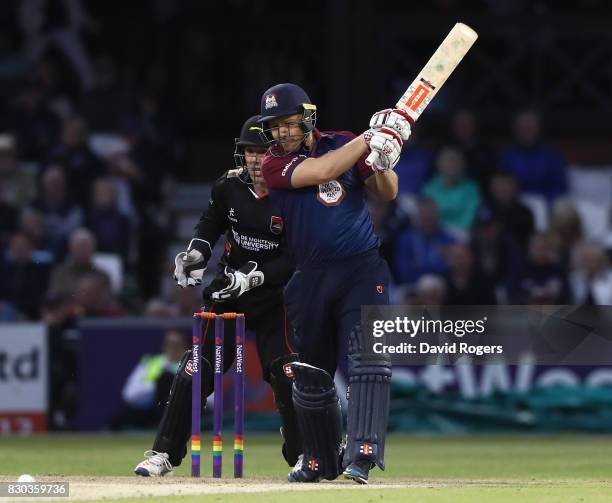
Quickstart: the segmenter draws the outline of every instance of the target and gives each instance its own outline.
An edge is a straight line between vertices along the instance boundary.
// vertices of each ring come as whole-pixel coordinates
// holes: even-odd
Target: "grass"
[[[434,503],[451,501],[524,502],[587,502],[612,501],[612,436],[555,435],[551,436],[463,436],[455,437],[391,435],[387,440],[386,471],[374,470],[371,477],[372,481],[415,483],[421,487],[329,490],[323,491],[225,494],[120,500],[125,501],[213,501],[249,503],[262,501],[271,502],[289,502],[348,501],[352,502],[404,501]],[[0,475],[13,475],[27,473],[37,476],[131,476],[133,467],[142,459],[142,453],[151,447],[152,435],[68,435],[59,434],[20,438],[3,438],[0,442]],[[267,435],[247,436],[245,446],[245,476],[282,483],[285,479],[288,468],[280,456],[280,437]],[[207,436],[203,446],[202,473],[210,474],[210,448]],[[175,476],[189,476],[190,464],[188,456],[175,471]],[[226,440],[225,467],[227,475],[231,470],[230,437]],[[475,486],[468,481],[479,481]]]

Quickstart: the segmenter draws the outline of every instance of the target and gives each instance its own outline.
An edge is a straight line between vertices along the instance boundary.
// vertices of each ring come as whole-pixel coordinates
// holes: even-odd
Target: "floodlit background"
[[[393,105],[456,21],[466,22],[480,34],[479,40],[420,120],[398,166],[401,192],[395,204],[372,204],[372,215],[394,276],[393,302],[427,304],[612,304],[612,148],[609,143],[612,108],[612,38],[609,1],[489,1],[372,2],[337,0],[288,3],[269,1],[156,1],[16,0],[3,2],[0,18],[0,435],[48,430],[113,430],[155,427],[173,373],[169,368],[159,374],[145,397],[134,393],[130,373],[144,358],[177,357],[185,348],[191,313],[199,307],[199,290],[177,288],[172,279],[173,257],[187,245],[195,222],[207,204],[210,183],[233,165],[233,141],[245,119],[258,111],[262,92],[279,81],[302,84],[318,107],[318,128],[365,131],[371,112]],[[604,368],[455,368],[431,367],[395,369],[390,430],[413,432],[534,431],[611,431],[612,371]],[[277,430],[278,422],[268,387],[261,383],[252,344],[248,347],[249,393],[247,430]]]

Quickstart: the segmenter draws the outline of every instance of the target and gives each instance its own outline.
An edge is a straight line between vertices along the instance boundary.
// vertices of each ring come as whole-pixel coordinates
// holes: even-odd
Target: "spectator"
[[[525,250],[527,246],[529,239],[534,229],[534,219],[531,210],[521,203],[518,198],[518,187],[515,180],[511,174],[503,172],[498,172],[492,176],[489,186],[489,207],[496,218],[502,225],[503,231],[511,235],[518,244]]]
[[[177,317],[177,313],[174,307],[161,298],[154,298],[150,299],[146,306],[144,311],[144,315],[148,318],[173,318]]]
[[[571,256],[571,251],[577,243],[583,239],[584,235],[582,222],[579,214],[573,203],[569,200],[558,200],[553,207],[551,221],[550,225],[551,235],[558,252],[562,266],[566,269],[570,268]]]
[[[9,252],[0,263],[0,298],[10,303],[26,318],[30,320],[39,320],[41,315],[40,308],[48,286],[50,271],[49,265],[35,262],[32,256],[32,245],[26,235],[22,232],[18,232],[11,238]]]
[[[70,237],[69,244],[69,252],[67,257],[64,262],[53,269],[51,278],[50,291],[53,294],[69,297],[75,294],[81,278],[89,273],[96,274],[100,276],[110,289],[110,282],[107,276],[93,265],[92,258],[96,248],[96,243],[95,238],[89,230],[82,228],[74,231]]]
[[[54,258],[50,251],[49,240],[46,234],[43,215],[37,210],[32,207],[27,207],[22,210],[19,219],[19,230],[27,236],[36,252],[37,259],[52,261]],[[47,258],[42,259],[41,255]]]
[[[452,121],[452,145],[461,152],[466,162],[467,169],[466,174],[471,178],[478,182],[479,186],[482,191],[486,191],[489,185],[489,181],[492,168],[495,164],[495,156],[491,147],[483,143],[479,135],[478,125],[475,114],[469,110],[460,110],[454,114]]]
[[[79,104],[79,109],[82,115],[86,119],[92,130],[101,131],[114,131],[119,123],[120,117],[129,107],[128,92],[121,88],[118,78],[119,69],[117,67],[117,62],[109,54],[102,54],[94,60],[93,65],[95,74],[94,86],[90,92],[80,97]]]
[[[174,376],[181,358],[188,348],[186,337],[177,330],[170,330],[165,332],[162,353],[158,355],[145,355],[129,375],[122,391],[122,406],[114,415],[109,425],[112,430],[118,430],[125,427],[155,427],[161,419],[164,404],[168,397]]]
[[[66,177],[63,168],[59,165],[52,165],[45,170],[42,179],[42,195],[33,205],[43,216],[44,221],[45,235],[56,257],[63,255],[68,236],[83,224],[83,212],[68,198]]]
[[[65,297],[59,294],[48,293],[43,300],[41,308],[42,314],[42,320],[51,328],[57,328],[61,333],[65,330],[69,330],[74,328],[76,319],[73,298]]]
[[[66,172],[69,183],[69,190],[70,198],[75,201],[83,208],[89,207],[89,201],[92,191],[92,183],[95,178],[102,177],[105,173],[105,168],[89,147],[87,125],[83,119],[76,117],[72,117],[65,120],[62,126],[61,141],[51,150],[50,160],[61,164],[66,168]]]
[[[169,117],[162,113],[157,95],[152,88],[141,93],[138,99],[138,115],[142,121],[142,127],[143,133],[147,140],[153,144],[160,153],[161,157],[165,162],[169,163],[173,162],[174,154],[172,147],[176,141],[176,135],[172,124]]]
[[[540,194],[550,201],[567,192],[567,179],[565,163],[560,154],[552,148],[542,143],[540,117],[533,111],[526,110],[518,114],[514,123],[514,129],[516,144],[501,154],[498,165],[504,170],[512,174],[518,182],[521,192]]]
[[[480,203],[480,192],[476,183],[464,175],[465,163],[462,154],[456,149],[449,147],[444,147],[437,156],[436,163],[437,175],[423,187],[423,194],[434,200],[437,206],[440,216],[440,221],[442,226],[466,232],[471,226],[478,207]]]
[[[495,293],[494,284],[490,281],[483,277],[479,269],[475,267],[473,254],[469,248],[463,244],[458,243],[450,247],[449,254],[449,261],[450,269],[447,276],[447,285],[446,304],[451,305],[493,305],[497,304]]]
[[[46,101],[40,83],[28,82],[22,89],[10,113],[9,122],[17,137],[18,147],[21,158],[38,163],[46,161],[49,150],[55,141],[59,128],[59,120],[56,114],[52,112]]]
[[[418,141],[418,132],[416,129],[411,135],[409,148],[405,148],[394,171],[398,174],[398,190],[400,194],[419,194],[424,184],[431,174],[433,155],[431,151],[421,145]]]
[[[409,225],[409,216],[401,211],[395,201],[386,202],[373,198],[369,198],[368,202],[368,206],[375,231],[381,242],[380,249],[380,254],[387,262],[391,266],[394,264],[397,239],[401,231]]]
[[[138,271],[138,282],[145,296],[150,297],[156,295],[159,289],[159,276],[155,274],[150,274],[150,270],[158,270],[163,262],[165,249],[164,212],[162,203],[162,193],[166,172],[171,166],[157,147],[145,137],[144,122],[136,118],[131,118],[124,121],[122,127],[122,136],[129,146],[128,153],[120,153],[112,157],[110,161],[110,167],[112,172],[123,179],[129,186],[134,204],[139,212],[138,254],[140,258],[140,267]]]
[[[455,241],[453,237],[440,227],[438,219],[438,213],[436,204],[432,199],[423,198],[418,202],[417,211],[414,227],[402,232],[397,239],[394,253],[395,259],[394,265],[395,281],[400,284],[406,283],[413,284],[424,274],[434,274],[443,275],[448,271],[447,252],[448,247]]]
[[[427,274],[420,277],[417,283],[414,291],[415,295],[413,304],[417,305],[443,305],[446,294],[446,284],[444,278],[440,276],[429,274]]]
[[[95,180],[92,206],[87,215],[87,227],[92,230],[97,239],[98,251],[117,254],[126,262],[129,248],[130,230],[129,219],[118,210],[117,193],[113,180],[109,178]]]
[[[499,303],[506,303],[507,290],[520,275],[523,267],[523,256],[520,248],[511,237],[503,233],[502,225],[488,208],[482,207],[478,212],[476,225],[470,246],[475,262],[478,266],[480,277],[489,284],[494,285],[496,292],[496,297]]]
[[[85,28],[91,29],[95,26],[88,16],[79,0],[21,0],[20,5],[20,26],[25,38],[25,52],[32,61],[36,61],[42,57],[49,46],[53,46],[61,52],[79,76],[81,87],[84,91],[89,90],[93,83],[93,72],[89,58],[80,37],[80,31]]]
[[[15,206],[3,200],[0,194],[0,249],[7,247],[10,237],[16,230],[18,222],[19,212]]]
[[[130,185],[134,201],[137,207],[142,209],[151,205],[158,205],[161,201],[163,183],[167,170],[171,167],[167,159],[160,155],[159,150],[154,143],[147,138],[145,130],[145,122],[138,118],[130,117],[123,120],[121,126],[121,134],[129,147],[128,153],[119,153],[111,158],[110,165],[112,172],[126,180]]]
[[[75,326],[76,318],[74,304],[59,296],[46,296],[42,306],[42,317],[48,331],[49,357],[49,429],[54,430],[69,430],[78,408],[78,351],[70,334]]]
[[[176,288],[175,284],[173,291],[173,302],[172,309],[176,314],[178,316],[192,316],[194,312],[199,310],[202,303],[201,296],[198,291],[193,288]]]
[[[564,304],[569,302],[568,278],[565,272],[557,260],[553,243],[549,234],[539,233],[531,237],[529,244],[529,254],[524,273],[518,283],[518,289],[513,296],[513,304],[532,304],[545,305]]]
[[[599,246],[593,243],[583,242],[575,245],[572,256],[572,270],[570,278],[574,301],[574,303],[588,305],[612,305],[612,269],[605,251]]]
[[[19,207],[23,206],[32,201],[36,195],[36,171],[35,166],[18,161],[17,144],[14,136],[10,134],[0,134],[0,199],[6,203]]]
[[[112,296],[110,285],[106,277],[98,273],[90,273],[85,274],[79,279],[75,294],[75,312],[77,316],[84,317],[115,317],[122,316],[124,313]]]

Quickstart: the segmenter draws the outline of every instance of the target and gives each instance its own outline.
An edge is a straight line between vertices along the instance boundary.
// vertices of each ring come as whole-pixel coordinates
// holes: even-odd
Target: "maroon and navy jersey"
[[[310,151],[304,150],[278,157],[268,152],[262,164],[262,173],[267,185],[271,197],[280,210],[286,226],[287,239],[299,268],[334,263],[378,247],[379,240],[375,233],[365,199],[365,180],[374,173],[365,163],[365,155],[352,167],[335,180],[316,186],[297,188],[291,188],[291,176],[296,167],[308,157],[319,157],[346,144],[356,136],[351,132],[321,132],[315,129],[313,132],[315,141]]]

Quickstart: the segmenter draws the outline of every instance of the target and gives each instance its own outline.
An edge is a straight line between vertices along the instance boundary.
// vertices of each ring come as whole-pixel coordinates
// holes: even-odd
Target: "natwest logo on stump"
[[[336,180],[334,180],[321,184],[319,184],[317,198],[320,202],[326,206],[336,206],[340,204],[346,195],[344,188],[341,183]]]

